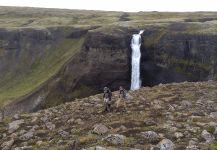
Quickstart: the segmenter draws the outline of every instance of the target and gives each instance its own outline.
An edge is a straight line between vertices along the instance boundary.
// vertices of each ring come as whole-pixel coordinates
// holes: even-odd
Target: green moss
[[[217,150],[217,142],[212,143],[214,144],[209,145],[208,150]]]
[[[38,58],[35,62],[31,67],[31,68],[26,74],[22,74],[14,76],[12,73],[12,75],[8,75],[8,80],[5,80],[5,84],[1,82],[0,93],[0,105],[5,105],[9,103],[19,97],[23,96],[32,92],[50,78],[55,75],[66,62],[76,53],[80,50],[82,45],[84,41],[84,37],[80,39],[65,39],[61,41],[47,50],[46,49],[46,53],[42,58]]]
[[[210,126],[206,128],[207,131],[213,134],[215,131],[215,127],[211,126]]]

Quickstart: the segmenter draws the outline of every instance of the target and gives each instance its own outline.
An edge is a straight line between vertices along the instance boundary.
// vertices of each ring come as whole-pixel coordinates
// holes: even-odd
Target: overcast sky
[[[57,8],[79,9],[98,10],[121,11],[137,12],[138,11],[217,11],[217,0],[0,0],[0,6],[25,6],[36,7]]]

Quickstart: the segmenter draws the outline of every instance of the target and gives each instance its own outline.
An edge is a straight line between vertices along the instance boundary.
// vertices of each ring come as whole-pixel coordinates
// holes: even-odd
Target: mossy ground
[[[79,149],[100,145],[112,150],[127,150],[131,148],[150,149],[151,144],[157,144],[161,138],[167,138],[173,141],[176,145],[176,150],[185,149],[191,139],[196,138],[203,143],[204,141],[201,137],[201,131],[206,130],[213,134],[213,127],[208,126],[210,122],[216,122],[216,118],[210,118],[209,115],[212,110],[207,109],[203,106],[197,104],[198,100],[203,99],[205,106],[207,101],[212,101],[217,105],[216,93],[217,95],[217,83],[214,81],[210,81],[206,82],[189,82],[168,84],[151,87],[145,87],[135,91],[129,91],[131,99],[127,101],[127,111],[122,113],[122,109],[116,109],[115,104],[111,104],[113,109],[111,113],[104,113],[102,103],[102,95],[100,94],[66,103],[55,107],[40,111],[34,114],[23,114],[20,118],[25,120],[25,124],[16,131],[18,133],[23,129],[30,130],[32,126],[37,125],[40,127],[33,132],[37,135],[37,138],[34,137],[27,143],[33,147],[33,149],[55,149],[53,150],[63,149],[67,146],[67,142],[75,138],[79,138],[80,144]],[[120,134],[127,137],[122,145],[114,145],[102,140],[109,134]],[[140,136],[140,132],[153,131],[164,136],[154,141],[150,142]],[[93,134],[92,131],[94,125],[101,123],[108,127],[108,133],[101,135]],[[0,127],[0,134],[5,133],[9,138],[10,134],[6,132],[8,123],[12,121],[11,118],[7,118]],[[47,130],[42,119],[44,117],[57,126],[54,130]],[[192,113],[199,110],[203,111],[206,115],[192,119]],[[58,132],[61,129],[71,134],[66,138],[60,136]],[[185,136],[177,139],[174,135],[175,132],[181,132]],[[215,142],[211,145],[206,145],[206,148],[213,150],[217,147]],[[79,119],[84,123],[80,124],[75,121],[72,123],[66,122],[72,118],[76,120]],[[181,107],[184,100],[192,104],[187,107]],[[113,102],[117,101],[118,92],[113,92]],[[25,141],[21,141],[16,138],[17,142],[14,146],[20,146]],[[43,140],[43,144],[39,146],[35,143],[39,140]],[[42,130],[46,131],[46,135],[37,134]],[[35,115],[38,118],[34,124],[32,121]],[[0,140],[0,144],[8,139],[8,138],[4,138]],[[148,120],[156,122],[153,124],[147,124]],[[174,106],[176,110],[169,110],[170,106]],[[122,130],[121,125],[126,128]],[[62,140],[62,143],[57,143]],[[194,131],[191,129],[197,129]]]

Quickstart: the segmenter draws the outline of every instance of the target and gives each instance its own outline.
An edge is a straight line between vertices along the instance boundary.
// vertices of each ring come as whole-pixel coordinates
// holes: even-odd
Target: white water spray
[[[131,82],[131,90],[135,90],[139,89],[141,85],[140,74],[140,62],[141,54],[140,50],[141,42],[141,34],[145,31],[143,30],[142,30],[138,33],[140,34],[133,34],[132,40],[131,40],[132,56],[132,65]]]

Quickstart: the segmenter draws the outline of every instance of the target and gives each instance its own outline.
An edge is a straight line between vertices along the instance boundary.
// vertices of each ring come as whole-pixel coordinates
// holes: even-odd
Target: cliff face
[[[5,9],[0,10],[0,22],[3,20],[6,24],[0,23],[1,27],[0,32],[0,105],[5,106],[5,114],[9,115],[21,111],[27,112],[49,107],[68,101],[98,93],[101,91],[104,86],[109,86],[112,90],[116,90],[121,84],[128,90],[130,86],[131,70],[131,51],[130,44],[132,34],[138,33],[139,29],[144,29],[145,31],[142,36],[142,43],[141,50],[142,54],[141,63],[141,76],[143,86],[154,85],[161,83],[188,81],[196,81],[213,79],[217,80],[217,64],[216,60],[217,56],[217,41],[215,13],[164,13],[160,15],[158,12],[148,13],[118,13],[114,12],[110,13],[90,11],[75,11],[65,10],[60,13],[56,10],[51,11],[47,9],[27,9],[28,15],[26,16],[18,8],[7,14]],[[21,19],[17,21],[11,13]],[[209,20],[201,21],[212,16],[213,19]],[[14,25],[9,21],[15,21]],[[9,15],[11,18],[4,18]],[[56,21],[56,17],[61,19]],[[42,19],[37,18],[41,15]],[[190,23],[188,17],[190,17]]]
[[[142,62],[141,67],[144,84],[155,84],[161,82],[165,83],[168,82],[179,82],[187,80],[190,81],[206,80],[211,79],[217,79],[217,63],[216,59],[217,55],[217,48],[216,41],[217,43],[217,38],[216,34],[187,33],[187,29],[188,25],[183,23],[178,24],[176,23],[165,28],[153,29],[149,29],[145,32],[143,36],[144,42],[142,49]]]

